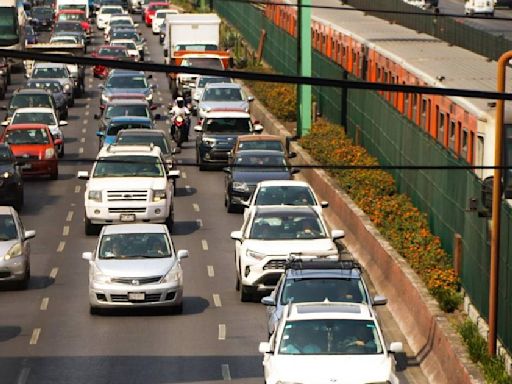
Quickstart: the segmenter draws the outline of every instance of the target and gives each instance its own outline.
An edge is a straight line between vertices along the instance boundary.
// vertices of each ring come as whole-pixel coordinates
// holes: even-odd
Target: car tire
[[[241,284],[240,287],[240,298],[241,302],[249,302],[253,301],[253,292],[252,287],[244,286],[246,285]]]
[[[30,265],[28,265],[26,270],[25,273],[24,279],[16,283],[16,289],[21,290],[26,290],[28,287],[30,280],[31,273],[30,270]]]
[[[13,205],[13,206],[18,213],[20,213],[22,210],[24,203],[24,190],[23,188],[20,194],[15,201]]]
[[[89,310],[90,315],[100,315],[101,313],[101,309],[97,307],[91,306],[90,305]]]
[[[231,203],[231,199],[229,195],[227,195],[226,198],[226,202],[227,212],[230,213],[238,213],[239,210],[237,205]]]
[[[54,169],[54,171],[50,173],[50,179],[53,180],[57,180],[59,176],[59,172],[57,167],[55,171]]]
[[[85,219],[85,223],[84,225],[85,235],[89,236],[98,235],[99,233],[100,225],[92,224],[90,220],[86,216]]]

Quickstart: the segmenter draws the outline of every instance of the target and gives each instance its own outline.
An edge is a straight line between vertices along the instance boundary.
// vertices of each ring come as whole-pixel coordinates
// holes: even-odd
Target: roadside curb
[[[326,218],[332,227],[343,228],[346,234],[344,242],[365,268],[378,291],[389,299],[388,308],[411,347],[422,370],[431,383],[470,384],[485,383],[479,369],[470,359],[463,341],[418,276],[373,225],[367,215],[338,187],[336,183],[324,170],[308,168],[301,171],[303,178],[310,184],[321,199],[329,201],[329,208],[325,212]],[[285,137],[291,134],[257,99],[251,105],[251,113],[265,128],[267,132]],[[302,164],[312,164],[316,162],[296,143],[291,143],[291,149],[297,153],[296,161]]]

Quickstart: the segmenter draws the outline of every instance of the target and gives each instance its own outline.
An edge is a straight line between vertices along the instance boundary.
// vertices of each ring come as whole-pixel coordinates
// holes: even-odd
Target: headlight
[[[250,250],[247,250],[246,253],[247,256],[259,260],[265,259],[264,258],[268,255],[261,253]]]
[[[4,258],[6,261],[11,259],[14,258],[22,256],[22,250],[21,243],[16,243],[8,250],[4,257]]]
[[[176,282],[180,281],[182,276],[181,271],[175,268],[173,269],[172,269],[161,279],[160,283],[167,283]]]
[[[216,144],[216,140],[213,138],[204,138],[203,137],[202,142],[205,144],[209,146],[214,146]]]
[[[48,148],[45,150],[44,159],[51,159],[55,157],[55,152],[54,148]]]
[[[65,92],[69,92],[71,89],[71,85],[69,83],[65,83],[67,84],[64,84],[63,89]]]
[[[166,190],[154,190],[153,193],[153,202],[158,202],[162,200],[166,199]]]
[[[88,192],[88,199],[93,201],[100,202],[102,201],[102,192],[100,191],[96,191],[92,190]]]
[[[8,179],[9,177],[13,176],[13,173],[6,171],[1,175],[4,179]]]
[[[244,192],[249,192],[249,188],[247,184],[248,183],[242,182],[233,182],[232,187],[233,190]]]
[[[109,101],[109,97],[102,93],[101,96],[101,100],[105,103]]]
[[[111,277],[104,274],[103,273],[100,269],[95,266],[94,269],[94,279],[96,282],[103,283],[110,283],[111,281]]]

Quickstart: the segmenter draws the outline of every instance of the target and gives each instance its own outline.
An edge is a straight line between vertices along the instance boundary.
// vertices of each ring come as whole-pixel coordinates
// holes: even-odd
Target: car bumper
[[[259,291],[268,291],[274,289],[280,277],[284,271],[284,267],[286,262],[286,257],[273,257],[269,256],[264,258],[263,260],[247,257],[241,263],[242,270],[241,271],[241,281],[243,285],[255,287]]]
[[[34,161],[28,162],[23,166],[21,168],[22,176],[37,176],[50,175],[57,172],[58,164],[57,160],[41,160],[39,161]]]
[[[9,281],[19,281],[25,279],[25,273],[27,269],[27,259],[24,257],[17,257],[6,261],[4,260],[0,262],[0,282]]]
[[[169,215],[170,210],[165,204],[157,203],[146,203],[136,206],[120,202],[120,203],[107,206],[100,204],[93,204],[89,203],[85,206],[86,216],[91,222],[93,224],[105,224],[118,223],[135,222],[158,223],[164,223]]]
[[[132,307],[162,307],[177,306],[182,303],[183,293],[183,287],[175,283],[146,285],[134,286],[126,284],[109,284],[93,282],[89,288],[89,297],[90,305],[94,307],[109,308]],[[134,300],[129,297],[134,293],[144,293],[144,299]]]

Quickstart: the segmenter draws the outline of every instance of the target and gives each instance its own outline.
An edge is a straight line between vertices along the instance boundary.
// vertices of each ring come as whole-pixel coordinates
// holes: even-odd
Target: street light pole
[[[502,176],[504,133],[504,99],[497,100],[495,134],[495,151],[492,205],[491,249],[490,266],[489,297],[489,322],[488,351],[491,356],[496,355],[497,343],[497,334],[498,292],[499,268],[500,246],[501,216],[502,194]],[[501,56],[498,62],[497,85],[497,92],[505,93],[506,68],[509,62],[512,58],[512,51],[508,51]]]

